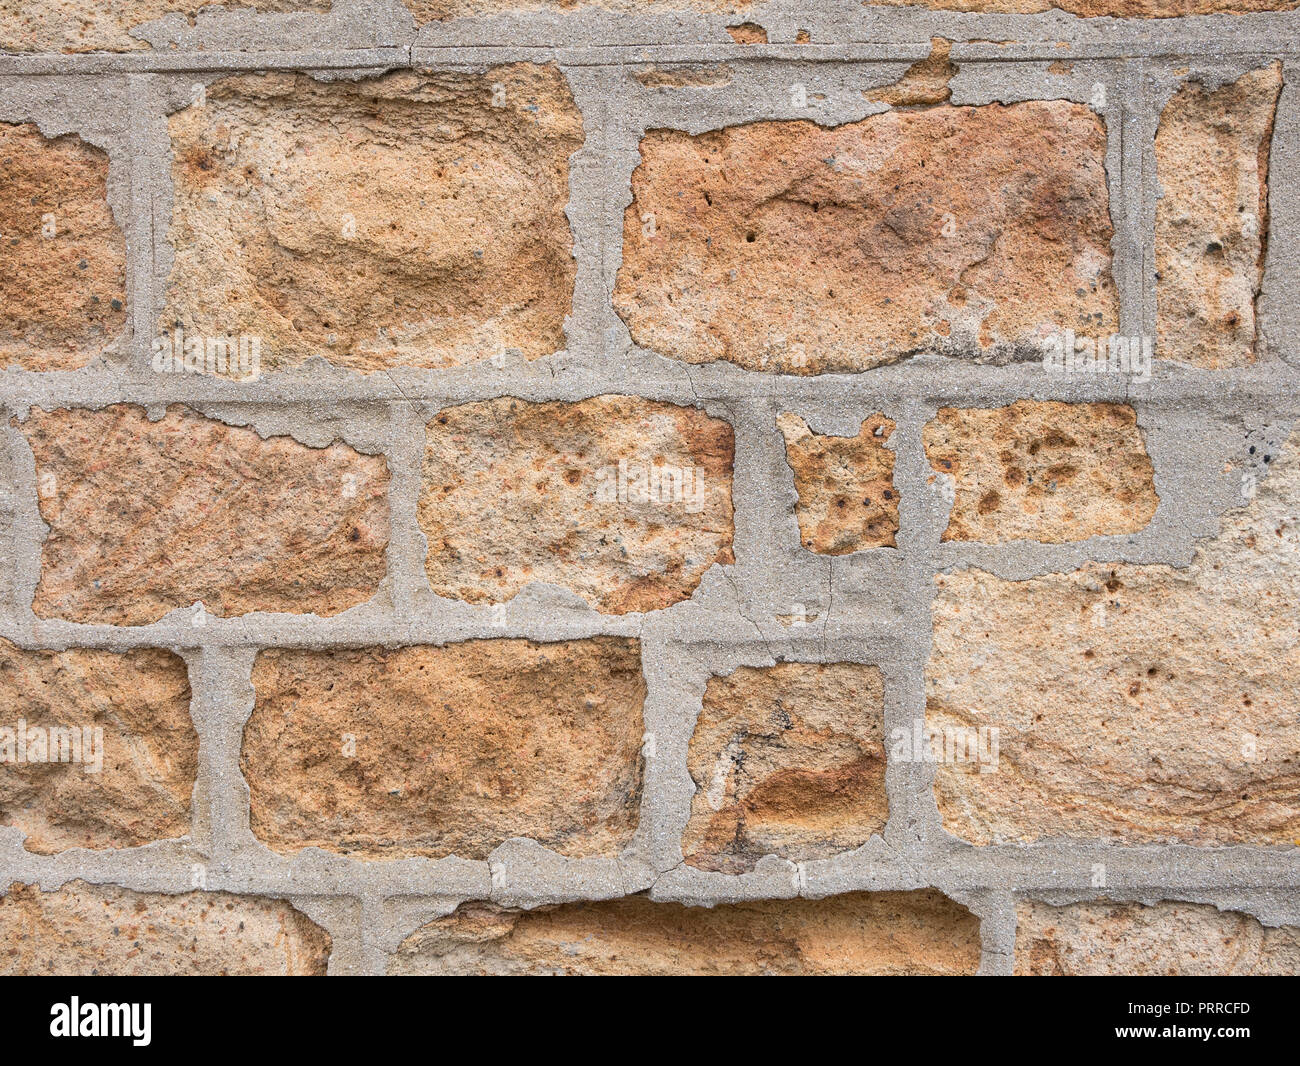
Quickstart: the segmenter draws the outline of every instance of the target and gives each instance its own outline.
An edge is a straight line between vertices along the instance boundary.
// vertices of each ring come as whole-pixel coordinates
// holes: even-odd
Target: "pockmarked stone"
[[[1078,570],[1015,582],[972,569],[936,577],[933,650],[927,669],[927,722],[932,732],[997,730],[999,755],[994,773],[968,761],[939,762],[933,789],[946,830],[977,845],[1068,838],[1152,844],[1289,846],[1300,838],[1300,724],[1295,715],[1300,665],[1300,435],[1294,435],[1249,504],[1224,516],[1219,536],[1201,542],[1190,567],[1088,564]]]
[[[150,45],[139,32],[142,26],[175,13],[192,22],[200,13],[213,11],[215,7],[252,9],[260,12],[324,11],[330,9],[330,0],[239,0],[239,4],[184,0],[0,0],[0,51],[81,53],[94,51],[121,52],[149,49]]]
[[[534,403],[507,397],[443,409],[427,426],[418,521],[428,543],[426,570],[435,594],[474,603],[503,602],[534,581],[566,587],[602,612],[614,614],[656,610],[689,598],[712,565],[732,563],[733,512],[731,494],[734,436],[731,424],[696,409],[627,396],[601,396],[578,402]]]
[[[895,454],[887,446],[896,424],[878,413],[864,420],[857,435],[847,437],[813,433],[799,416],[783,412],[776,420],[785,440],[786,458],[792,470],[798,499],[795,510],[803,546],[813,552],[829,555],[844,555],[874,547],[894,547],[899,526],[899,496],[893,481]]]
[[[1254,362],[1258,327],[1255,308],[1261,284],[1268,230],[1269,160],[1274,120],[1283,78],[1280,61],[1213,90],[1189,81],[1176,92],[1162,111],[1155,144],[1157,175],[1162,196],[1156,203],[1156,253],[1157,354],[1207,369],[1241,366]]]
[[[1133,407],[1123,404],[1020,401],[997,409],[942,407],[922,431],[927,457],[935,474],[951,479],[954,497],[943,541],[1001,542],[1020,539],[1049,543],[1079,541],[1093,536],[1135,533],[1148,526],[1159,504],[1153,469]]]
[[[371,599],[385,576],[389,525],[387,464],[382,456],[363,455],[341,443],[314,449],[285,436],[264,438],[252,429],[230,426],[174,404],[159,421],[150,421],[142,407],[122,404],[99,409],[33,409],[27,421],[16,422],[34,452],[41,517],[50,528],[41,550],[41,572],[32,607],[38,617],[136,626],[156,621],[172,610],[202,601],[206,613],[228,616],[260,611],[333,615]]]
[[[1056,906],[1028,899],[1018,904],[1015,973],[1019,976],[1099,976],[1120,975],[1149,976],[1293,975],[1300,971],[1300,927],[1267,927],[1250,915],[1203,904],[1168,902],[1155,904],[1103,901]]]
[[[125,241],[107,200],[109,156],[72,134],[47,139],[34,124],[0,123],[0,256],[5,266],[0,275],[0,367],[33,370],[71,370],[83,367],[121,337],[126,325]]]
[[[330,935],[284,900],[217,892],[192,892],[176,895],[136,891],[77,880],[49,892],[14,882],[0,899],[0,976],[119,976],[324,975],[332,947]]]
[[[439,647],[321,651],[268,650],[258,654],[252,676],[257,701],[244,733],[241,768],[250,790],[252,832],[275,851],[290,853],[309,846],[366,859],[419,856],[482,859],[511,837],[527,837],[563,855],[617,857],[636,831],[642,785],[643,706],[646,692],[636,639],[604,637],[547,644],[512,639],[479,640]]]
[[[764,855],[773,854],[792,862],[822,859],[859,847],[884,829],[889,814],[885,784],[886,757],[883,739],[883,679],[878,667],[849,663],[821,664],[781,663],[765,668],[741,667],[726,677],[710,677],[689,749],[688,767],[696,789],[682,843],[688,865],[733,875],[750,871]]]
[[[175,201],[169,237],[175,254],[160,330],[198,335],[258,337],[264,370],[290,367],[314,356],[365,374],[401,365],[442,368],[512,353],[534,360],[564,348],[564,317],[571,312],[575,267],[567,218],[569,158],[583,143],[581,119],[563,74],[554,66],[515,64],[480,73],[403,71],[372,79],[320,81],[298,74],[239,75],[208,86],[204,98],[170,116]]]
[[[192,795],[198,768],[198,738],[189,715],[190,689],[185,662],[176,654],[156,648],[121,652],[85,649],[61,651],[26,650],[0,639],[0,793],[0,825],[16,827],[26,833],[25,849],[43,855],[71,848],[123,848],[189,835]]]
[[[907,892],[855,893],[818,900],[796,899],[719,905],[711,908],[652,901],[642,896],[599,902],[572,903],[526,911],[506,910],[487,903],[464,903],[450,916],[433,921],[406,939],[390,961],[389,974],[724,975],[972,975],[980,965],[980,923],[968,910],[934,890]]]
[[[894,110],[828,129],[807,121],[760,121],[697,134],[654,128],[643,137],[624,224],[623,257],[613,301],[638,346],[687,363],[731,362],[743,368],[797,374],[863,370],[929,351],[997,363],[1042,358],[1044,342],[1068,329],[1088,336],[1114,333],[1118,306],[1111,268],[1112,227],[1105,167],[1106,135],[1101,118],[1086,106],[1060,101]]]

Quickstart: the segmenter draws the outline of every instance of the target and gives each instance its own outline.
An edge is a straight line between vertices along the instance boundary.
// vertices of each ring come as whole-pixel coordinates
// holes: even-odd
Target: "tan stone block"
[[[532,581],[564,586],[606,614],[656,610],[690,597],[711,565],[733,563],[731,481],[735,439],[730,424],[693,408],[623,396],[602,396],[578,402],[532,403],[508,397],[444,409],[427,427],[419,521],[428,542],[426,571],[437,595],[479,603],[509,600]]]
[[[1157,354],[1208,369],[1252,364],[1257,330],[1255,303],[1261,283],[1268,224],[1267,200],[1268,166],[1274,117],[1282,82],[1280,61],[1210,92],[1196,83],[1184,84],[1162,111],[1155,145],[1157,173],[1163,196],[1156,204]]]
[[[108,154],[73,135],[46,139],[35,125],[0,123],[0,250],[5,268],[0,274],[0,368],[15,367],[30,370],[70,370],[85,366],[126,329],[125,240],[107,202]]]
[[[365,859],[415,856],[483,859],[511,837],[528,837],[568,857],[617,856],[636,830],[641,794],[644,684],[638,640],[603,637],[549,644],[507,639],[428,647],[347,651],[264,651],[252,670],[257,702],[244,734],[241,768],[251,790],[252,830],[268,846],[284,853],[312,846]]]
[[[314,449],[285,436],[263,438],[253,429],[234,427],[173,405],[159,421],[150,421],[140,406],[116,405],[101,409],[34,410],[20,426],[35,454],[41,513],[50,530],[42,548],[40,578],[32,608],[39,617],[135,626],[156,621],[169,611],[202,600],[208,613],[227,616],[263,611],[334,615],[373,597],[385,575],[389,522],[387,491],[389,477],[384,457],[360,454],[342,443]]]
[[[28,651],[0,639],[0,704],[6,709],[0,719],[0,825],[14,826],[26,833],[25,849],[47,855],[69,848],[120,848],[189,835],[191,803],[198,765],[198,738],[189,715],[190,689],[185,662],[172,652],[144,648],[123,653],[98,650]]]
[[[390,963],[390,974],[726,975],[926,975],[975,973],[980,963],[980,923],[965,908],[932,890],[912,892],[855,893],[818,900],[800,899],[691,907],[634,897],[595,903],[576,903],[528,911],[508,911],[486,903],[465,903],[453,915],[431,922],[405,941]]]
[[[170,895],[72,881],[56,891],[42,892],[37,887],[13,884],[0,900],[0,976],[40,976],[324,975],[332,945],[331,936],[286,902],[273,899],[204,892]]]
[[[1095,536],[1134,533],[1147,527],[1159,504],[1152,465],[1133,409],[1127,405],[1020,401],[1002,408],[941,408],[922,433],[927,455],[933,470],[954,480],[955,498],[942,540],[996,542],[1020,539],[1059,544]]]
[[[1020,976],[1115,975],[1161,976],[1254,975],[1294,975],[1300,972],[1300,930],[1293,926],[1267,927],[1249,915],[1200,904],[1169,902],[1150,905],[1104,901],[1079,903],[1056,907],[1035,900],[1018,903],[1015,973]]]
[[[830,129],[805,121],[761,121],[696,135],[664,129],[647,132],[632,180],[633,200],[625,212],[623,257],[613,301],[637,345],[692,364],[726,360],[748,369],[804,374],[868,369],[932,349],[986,360],[1041,359],[1043,339],[1071,327],[1082,335],[1109,334],[1117,327],[1117,300],[1110,269],[1111,224],[1105,166],[1106,137],[1100,117],[1084,106],[1059,100],[891,111]]]
[[[244,334],[261,338],[264,370],[293,366],[316,354],[334,364],[367,373],[401,365],[444,368],[515,350],[532,360],[564,348],[563,321],[571,309],[575,270],[568,219],[568,159],[582,144],[581,120],[564,77],[555,66],[517,64],[480,73],[399,71],[376,79],[321,81],[295,74],[242,75],[210,85],[205,99],[170,118],[176,190],[170,238],[175,254],[162,329],[209,335]]]
[[[726,677],[710,677],[689,749],[688,765],[696,790],[682,845],[688,865],[731,874],[747,872],[763,855],[774,854],[793,862],[821,859],[859,847],[884,829],[888,816],[883,714],[883,679],[878,667],[850,663],[820,664],[782,663],[766,668],[741,667]]]
[[[874,547],[894,546],[899,524],[899,498],[893,483],[895,454],[885,447],[896,425],[879,414],[864,420],[856,437],[842,437],[812,433],[806,423],[796,415],[782,413],[776,421],[785,439],[787,461],[793,470],[798,498],[796,510],[802,546],[819,554],[842,555]]]

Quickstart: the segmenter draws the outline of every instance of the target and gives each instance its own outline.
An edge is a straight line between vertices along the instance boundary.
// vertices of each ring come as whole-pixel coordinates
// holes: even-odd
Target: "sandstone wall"
[[[0,973],[1295,973],[1300,959],[1300,310],[1300,13],[1292,0],[253,0],[236,9],[187,0],[0,1]]]

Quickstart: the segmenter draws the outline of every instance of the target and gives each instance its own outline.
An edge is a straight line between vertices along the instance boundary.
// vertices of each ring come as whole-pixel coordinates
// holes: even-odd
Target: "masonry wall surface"
[[[712,947],[680,956],[680,968],[741,972],[1137,972],[1143,967],[1294,972],[1300,912],[1300,587],[1296,418],[1300,410],[1300,15],[1291,3],[754,3],[258,2],[239,10],[172,1],[0,3],[0,639],[0,683],[17,724],[105,726],[102,787],[71,765],[0,762],[0,930],[44,922],[52,936],[0,947],[0,973],[99,965],[146,972],[663,972],[680,940]],[[1151,373],[1053,372],[1041,359],[1044,328],[1155,340]],[[183,335],[263,341],[256,374],[175,372],[168,359]],[[927,726],[1001,730],[997,765],[927,761],[911,743]],[[627,496],[636,466],[676,471],[675,506]],[[155,919],[148,959],[128,964],[112,923],[145,912]],[[1206,950],[1149,960],[1132,946],[1174,937]],[[570,963],[554,938],[598,945]]]

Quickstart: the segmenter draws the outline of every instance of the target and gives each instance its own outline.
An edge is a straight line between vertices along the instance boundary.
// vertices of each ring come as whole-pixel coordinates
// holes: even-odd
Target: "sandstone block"
[[[931,730],[999,729],[997,772],[981,772],[971,763],[939,763],[934,790],[946,829],[977,845],[1066,837],[1145,843],[1290,845],[1300,838],[1300,726],[1294,713],[1300,680],[1300,525],[1300,437],[1294,436],[1249,505],[1226,515],[1219,536],[1202,542],[1190,567],[1090,564],[1077,571],[1012,582],[975,570],[939,575],[934,609],[934,646],[927,672],[927,719]]]
[[[898,494],[893,485],[894,453],[885,447],[896,425],[879,414],[864,420],[856,437],[840,437],[813,433],[797,415],[783,413],[776,419],[785,439],[787,460],[794,474],[798,499],[796,510],[802,545],[813,552],[830,555],[842,555],[874,547],[893,546],[899,526]]]
[[[1090,902],[1058,907],[1035,901],[1022,901],[1017,908],[1016,975],[1026,976],[1103,975],[1178,976],[1247,975],[1294,975],[1300,971],[1300,930],[1295,927],[1266,927],[1251,916],[1200,904],[1164,902],[1151,906],[1136,903]]]
[[[564,348],[563,319],[570,312],[575,271],[568,220],[568,157],[582,145],[581,120],[563,75],[554,67],[518,64],[480,74],[400,72],[369,80],[318,82],[303,74],[247,75],[224,79],[207,88],[206,99],[170,118],[176,191],[170,239],[176,252],[162,329],[217,336],[240,334],[260,337],[266,370],[291,366],[317,354],[332,363],[367,373],[399,365],[448,367],[515,350],[532,360]]]
[[[1186,83],[1164,107],[1156,137],[1157,174],[1163,195],[1156,206],[1157,340],[1160,356],[1212,369],[1253,363],[1257,328],[1255,306],[1261,283],[1268,222],[1267,201],[1268,165],[1274,117],[1282,83],[1280,61],[1212,91],[1194,83]]]
[[[741,667],[727,677],[710,677],[688,753],[689,768],[696,790],[682,844],[688,865],[731,874],[747,872],[765,855],[774,854],[793,862],[821,859],[861,846],[874,834],[882,832],[888,817],[883,736],[883,679],[878,667],[849,663],[821,664],[781,663],[769,668]]]
[[[1086,335],[1108,335],[1116,328],[1117,300],[1110,270],[1111,223],[1104,161],[1106,140],[1101,119],[1087,107],[1062,101],[891,111],[830,129],[805,121],[755,122],[697,135],[662,129],[647,132],[632,180],[633,200],[625,213],[623,260],[613,301],[637,345],[692,364],[726,360],[748,369],[803,374],[866,369],[932,350],[993,362],[1042,358],[1042,341],[1069,328]]]
[[[975,973],[980,961],[979,921],[963,907],[932,890],[912,892],[855,893],[821,900],[800,899],[721,905],[711,908],[652,902],[642,896],[516,912],[481,903],[464,903],[454,914],[428,924],[405,941],[389,965],[391,974],[725,975],[927,975]]]
[[[269,847],[284,853],[311,846],[368,859],[415,856],[485,859],[505,839],[526,836],[567,856],[617,856],[636,830],[641,792],[644,685],[638,641],[622,638],[596,638],[548,644],[502,639],[432,647],[346,651],[265,650],[254,663],[255,708],[245,730],[241,766],[251,792],[252,830]]]
[[[156,621],[169,611],[201,600],[209,613],[225,616],[264,611],[333,615],[372,598],[386,574],[388,468],[382,457],[363,455],[338,442],[324,449],[307,447],[286,436],[263,439],[252,429],[229,426],[176,405],[162,419],[151,423],[140,406],[117,405],[101,409],[36,410],[20,425],[35,455],[42,518],[49,526],[33,608],[37,615],[81,622],[139,625]]]
[[[15,367],[31,370],[69,370],[85,366],[126,328],[125,242],[107,201],[109,155],[74,135],[46,139],[35,125],[0,123],[0,244],[6,269],[0,274],[0,368]]]
[[[220,0],[97,0],[92,3],[81,0],[0,0],[0,51],[77,53],[95,51],[123,52],[150,48],[148,42],[131,32],[148,23],[176,12],[192,21],[200,11],[218,6]],[[241,0],[221,5],[227,8],[249,8],[263,12],[280,12],[301,10],[329,10],[331,0]]]
[[[0,703],[6,708],[0,722],[0,825],[19,827],[26,835],[25,849],[46,855],[69,848],[129,847],[189,835],[192,794],[198,767],[198,739],[189,715],[190,688],[185,663],[176,654],[152,648],[121,653],[97,650],[28,651],[0,639]]]
[[[74,881],[53,892],[41,892],[38,887],[13,884],[0,900],[0,976],[40,976],[324,975],[332,945],[331,936],[290,905],[280,900],[215,892],[194,892],[178,895],[135,891]]]
[[[943,541],[999,542],[1020,539],[1059,543],[1136,532],[1147,526],[1159,505],[1153,470],[1133,408],[1126,405],[1021,401],[996,409],[941,408],[923,432],[926,454],[935,472],[954,479],[955,496]]]
[[[624,396],[602,396],[574,403],[532,403],[508,397],[444,409],[428,426],[418,521],[429,543],[425,569],[437,595],[479,603],[509,600],[531,581],[567,587],[607,614],[655,610],[689,598],[710,566],[733,563],[731,483],[734,441],[731,425],[695,409]]]

